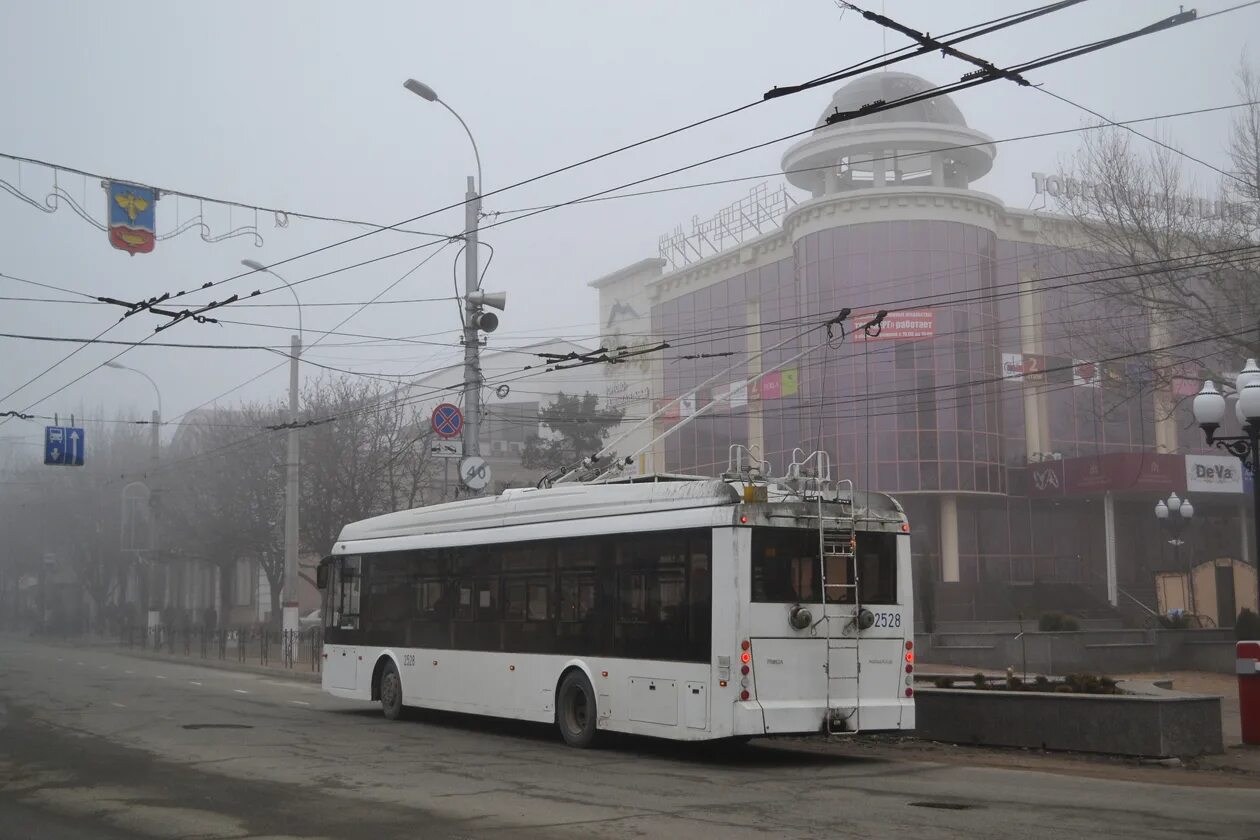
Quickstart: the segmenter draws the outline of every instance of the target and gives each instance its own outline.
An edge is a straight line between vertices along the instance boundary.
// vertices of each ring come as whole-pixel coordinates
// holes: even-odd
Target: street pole
[[[1260,442],[1260,437],[1254,429],[1250,434],[1250,468],[1252,477],[1253,513],[1253,548],[1255,552],[1257,588],[1257,607],[1260,612],[1260,485]]]
[[[283,619],[282,628],[286,633],[299,630],[299,607],[297,593],[298,573],[299,505],[299,440],[296,425],[298,414],[299,357],[303,349],[300,336],[291,336],[289,404],[290,421],[294,424],[288,431],[288,443],[285,524],[285,562],[283,582]]]
[[[475,178],[470,175],[467,179],[467,190],[465,206],[465,300],[463,333],[465,366],[464,377],[464,416],[463,453],[465,458],[480,455],[479,435],[481,376],[479,360],[478,313],[479,308],[472,295],[478,290],[478,228],[481,203]],[[473,490],[471,495],[481,495],[482,491]]]
[[[152,474],[148,483],[149,495],[149,549],[148,568],[142,568],[141,572],[145,579],[144,592],[142,596],[148,627],[154,628],[161,623],[161,611],[152,609],[153,589],[152,576],[158,567],[160,504],[161,495],[157,486],[160,449],[160,436],[161,404],[159,395],[159,408],[151,412],[150,460]],[[165,567],[164,581],[169,588],[169,568]]]
[[[1235,389],[1237,393],[1236,415],[1240,425],[1241,435],[1220,437],[1216,435],[1226,412],[1226,400],[1211,380],[1205,381],[1192,406],[1195,420],[1204,433],[1207,444],[1224,450],[1237,457],[1252,476],[1254,545],[1257,576],[1257,609],[1260,610],[1260,368],[1254,359],[1248,359],[1243,369],[1235,378]]]

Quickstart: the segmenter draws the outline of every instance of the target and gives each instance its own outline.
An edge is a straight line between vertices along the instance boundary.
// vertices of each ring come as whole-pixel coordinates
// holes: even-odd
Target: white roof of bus
[[[632,484],[573,484],[544,489],[510,489],[497,496],[470,499],[391,513],[349,524],[342,529],[338,542],[344,542],[498,527],[614,515],[626,515],[736,504],[740,499],[738,492],[723,480],[703,480]]]

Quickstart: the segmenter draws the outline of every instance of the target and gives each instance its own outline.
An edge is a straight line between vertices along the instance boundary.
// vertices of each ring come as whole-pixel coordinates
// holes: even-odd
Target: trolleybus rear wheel
[[[557,695],[556,716],[558,728],[565,742],[570,746],[580,748],[590,747],[596,733],[596,699],[594,691],[589,681],[582,672],[575,670],[567,674],[562,681]]]

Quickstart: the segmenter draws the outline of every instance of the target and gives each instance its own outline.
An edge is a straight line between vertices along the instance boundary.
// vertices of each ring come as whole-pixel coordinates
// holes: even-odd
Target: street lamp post
[[[1181,534],[1192,518],[1195,510],[1189,499],[1181,500],[1174,491],[1167,499],[1156,503],[1155,514],[1161,525],[1171,533],[1172,537],[1168,542],[1174,548],[1174,566],[1180,570],[1179,550],[1182,543]],[[1186,592],[1187,596],[1187,614],[1197,616],[1197,608],[1194,595],[1193,580],[1193,562],[1191,554],[1187,564]]]
[[[1255,486],[1260,476],[1260,370],[1255,359],[1249,359],[1234,381],[1237,394],[1236,413],[1242,432],[1239,436],[1217,437],[1216,432],[1224,418],[1226,410],[1226,399],[1211,380],[1205,381],[1198,395],[1193,399],[1193,410],[1195,420],[1203,431],[1208,445],[1220,448],[1236,456],[1251,473],[1253,480],[1253,520],[1257,575],[1257,603],[1260,607],[1260,489]]]
[[[162,397],[156,382],[147,374],[140,370],[115,361],[106,361],[105,366],[113,369],[129,371],[138,374],[148,381],[155,393],[157,408],[151,413],[150,428],[150,449],[151,475],[147,483],[151,521],[149,532],[150,565],[155,560],[159,545],[157,504],[161,497],[157,484],[157,470],[160,454],[160,431],[162,412]],[[140,595],[141,607],[146,613],[146,621],[151,628],[160,622],[160,612],[150,609],[152,595],[148,569],[142,569],[143,578]],[[169,574],[166,582],[169,586]]]
[[[460,464],[460,481],[474,495],[480,495],[489,483],[489,470],[480,456],[481,372],[479,358],[480,342],[478,331],[492,332],[499,322],[495,314],[484,312],[483,307],[488,305],[503,310],[506,296],[501,293],[488,294],[481,291],[478,267],[478,233],[481,204],[480,193],[483,188],[481,160],[474,137],[466,122],[450,105],[440,99],[433,88],[412,78],[402,83],[405,89],[427,101],[439,103],[454,116],[465,130],[473,149],[477,170],[476,179],[468,176],[465,206],[465,301],[463,323],[464,367],[463,399],[464,407],[463,457]]]
[[[284,284],[294,297],[297,307],[299,334],[291,337],[289,397],[289,410],[291,426],[288,430],[285,507],[285,558],[282,599],[282,628],[286,634],[300,630],[299,603],[297,592],[299,540],[300,450],[297,424],[299,409],[299,362],[304,340],[304,331],[301,301],[290,283],[270,268],[254,260],[244,259],[241,264],[255,271],[270,274]]]

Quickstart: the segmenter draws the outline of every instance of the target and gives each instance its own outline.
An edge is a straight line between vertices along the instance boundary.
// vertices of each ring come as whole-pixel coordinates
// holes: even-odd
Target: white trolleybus
[[[553,723],[570,746],[587,747],[601,729],[688,741],[795,733],[849,733],[913,729],[913,623],[909,525],[900,504],[888,496],[798,477],[763,481],[746,471],[719,479],[661,476],[528,489],[394,513],[347,525],[319,570],[325,629],[322,687],[334,696],[380,702],[386,718],[396,718],[409,706]]]

